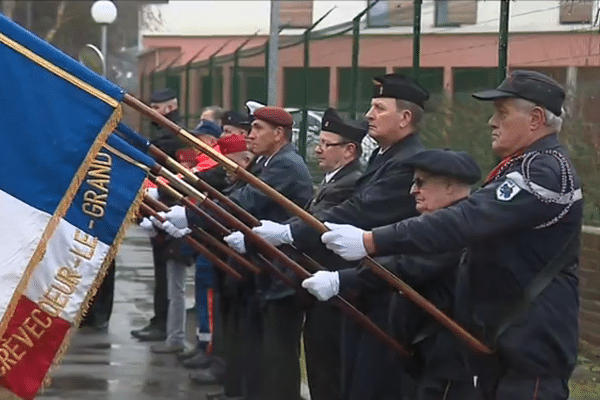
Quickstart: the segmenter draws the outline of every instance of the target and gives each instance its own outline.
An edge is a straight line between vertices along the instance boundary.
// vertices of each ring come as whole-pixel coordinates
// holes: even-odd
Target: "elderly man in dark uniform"
[[[223,135],[225,137],[239,134],[247,136],[251,128],[251,119],[246,115],[244,115],[232,110],[225,112],[222,118],[221,123],[222,121]]]
[[[262,274],[257,280],[255,290],[250,293],[251,288],[245,288],[248,296],[246,300],[249,326],[245,332],[249,342],[248,351],[260,352],[252,360],[254,364],[247,367],[246,376],[248,392],[245,396],[249,399],[300,399],[300,388],[299,345],[303,313],[296,303],[293,289],[285,287],[278,279]],[[312,198],[312,181],[308,168],[291,143],[293,117],[282,108],[267,106],[256,110],[248,138],[248,149],[253,153],[264,158],[258,177],[291,200],[303,206]],[[257,218],[283,222],[291,217],[290,213],[259,190],[245,183],[229,194],[229,198],[237,203]],[[164,216],[179,229],[185,229],[190,224],[202,223],[193,214],[182,212],[183,208],[174,208]],[[242,234],[238,232],[227,237],[227,241],[240,241]],[[230,398],[239,394],[224,393]]]
[[[343,202],[352,195],[357,181],[362,174],[359,158],[362,152],[361,142],[367,132],[366,126],[361,126],[353,122],[345,121],[336,110],[331,108],[325,111],[321,123],[320,139],[315,149],[321,171],[325,172],[325,176],[313,198],[307,208],[309,212],[316,214]],[[306,311],[303,336],[308,383],[312,400],[341,400],[341,334],[342,320],[340,310],[331,304],[318,302]],[[322,247],[319,247],[309,255],[322,265],[329,267],[350,267],[344,260]]]
[[[576,363],[578,336],[578,279],[577,272],[583,203],[579,180],[566,151],[556,138],[563,122],[560,117],[565,94],[561,86],[546,75],[534,71],[514,70],[496,89],[473,94],[477,99],[494,101],[495,112],[489,121],[492,131],[492,150],[504,160],[490,173],[483,187],[465,200],[443,210],[365,232],[360,229],[345,225],[332,227],[334,231],[325,233],[322,238],[329,248],[348,259],[357,259],[369,254],[441,253],[468,246],[459,270],[456,298],[455,317],[497,350],[493,356],[472,355],[481,398],[488,400],[516,400],[527,399],[564,400],[568,398],[568,380]]]
[[[403,164],[404,160],[423,149],[416,130],[424,112],[424,104],[430,94],[411,78],[397,74],[390,74],[375,79],[375,89],[370,109],[366,115],[369,125],[368,134],[380,145],[372,154],[365,172],[357,182],[352,195],[342,203],[314,213],[319,220],[353,224],[367,229],[416,215],[414,200],[409,193],[412,177],[412,170]],[[343,392],[343,399],[370,400],[392,398],[401,398],[402,385],[395,371],[401,367],[397,364],[383,365],[380,360],[391,360],[390,350],[349,321],[345,330]],[[319,234],[299,218],[295,218],[286,224],[276,224],[267,221],[253,230],[266,240],[276,245],[291,243],[302,249],[313,249],[320,246]],[[380,288],[364,287],[359,299],[362,310],[378,323],[386,325],[390,293]]]
[[[155,276],[154,299],[153,297],[154,315],[148,325],[140,329],[132,330],[131,335],[143,341],[162,341],[166,339],[166,330],[168,309],[166,256],[167,248],[165,237],[162,233],[151,238]],[[178,106],[177,94],[175,90],[168,88],[162,88],[153,92],[150,99],[150,104],[153,109],[178,125],[180,121]],[[178,138],[165,128],[151,121],[152,130],[150,134],[151,142],[173,158],[176,158],[176,152],[184,145]],[[158,198],[158,193],[156,188],[150,190],[152,197]],[[149,226],[151,232],[153,227]]]
[[[466,361],[466,355],[455,338],[404,297],[396,292],[392,300],[390,310],[390,329],[401,343],[412,346],[414,353],[405,363],[406,369],[417,381],[417,392],[413,398],[420,400],[472,400],[475,394],[473,376]],[[406,165],[415,169],[413,182],[410,192],[415,198],[417,211],[423,215],[449,206],[469,196],[472,185],[481,178],[481,171],[473,158],[464,152],[437,149],[421,151],[405,161]],[[451,315],[453,310],[456,273],[463,251],[459,250],[439,255],[381,257],[377,260],[430,300],[436,307]],[[343,294],[355,289],[360,280],[377,279],[370,269],[366,268],[348,269],[337,272],[321,271],[303,282],[304,286],[321,301],[327,300],[339,292]]]
[[[177,93],[174,89],[168,88],[163,88],[153,92],[150,101],[150,106],[156,111],[171,121],[179,125],[182,120],[179,113]],[[151,143],[155,145],[165,152],[171,157],[175,159],[177,150],[184,147],[184,143],[175,135],[166,128],[159,125],[155,122],[151,122],[152,131],[151,132]]]

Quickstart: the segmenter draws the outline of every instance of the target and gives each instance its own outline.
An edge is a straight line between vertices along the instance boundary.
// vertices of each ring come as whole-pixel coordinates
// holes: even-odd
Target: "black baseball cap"
[[[374,78],[374,85],[375,83],[373,98],[386,97],[409,101],[416,104],[420,107],[424,109],[424,102],[429,99],[429,92],[419,85],[417,81],[410,77],[400,74],[388,74],[383,76]]]
[[[526,70],[516,70],[511,72],[497,88],[475,93],[471,96],[479,100],[492,100],[509,97],[516,98],[521,98],[527,100],[544,107],[559,117],[562,113],[562,107],[565,97],[565,92],[561,85],[551,78],[546,75],[536,71]]]
[[[433,175],[453,177],[464,183],[473,184],[477,182],[481,177],[481,170],[474,158],[464,151],[453,151],[449,149],[431,149],[420,151],[407,159],[402,163],[410,167],[428,172]]]

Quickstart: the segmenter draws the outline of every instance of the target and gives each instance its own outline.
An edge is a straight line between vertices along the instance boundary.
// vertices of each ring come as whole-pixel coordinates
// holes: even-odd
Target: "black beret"
[[[177,93],[174,89],[168,88],[164,88],[156,90],[152,93],[150,101],[152,103],[160,103],[168,101],[177,98]]]
[[[232,110],[225,112],[221,121],[223,125],[229,125],[244,129],[248,129],[251,125],[251,121],[250,117],[237,112]]]
[[[562,115],[562,107],[565,97],[565,93],[561,85],[551,78],[539,72],[527,70],[515,70],[510,73],[499,86],[495,89],[474,93],[473,97],[480,100],[493,100],[506,97],[521,98],[542,106],[558,116]]]
[[[335,109],[329,107],[324,114],[321,123],[321,130],[331,132],[339,135],[349,141],[354,142],[361,143],[368,130],[367,127],[359,125],[358,123],[351,121],[345,121]]]
[[[404,164],[413,168],[426,171],[434,175],[452,177],[468,184],[475,184],[481,177],[481,170],[473,157],[463,151],[454,151],[447,149],[431,149],[419,152],[405,160]]]
[[[276,126],[280,126],[290,128],[293,126],[293,118],[291,114],[280,107],[270,106],[266,106],[258,109],[254,111],[254,118],[266,121]]]
[[[416,104],[424,109],[424,103],[429,97],[428,91],[421,87],[416,80],[407,76],[399,74],[390,74],[374,78],[374,85],[375,83],[373,98],[386,97],[409,101]]]

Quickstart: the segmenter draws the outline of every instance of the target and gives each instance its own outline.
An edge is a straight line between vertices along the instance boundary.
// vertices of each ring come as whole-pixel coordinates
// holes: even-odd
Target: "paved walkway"
[[[151,251],[148,240],[135,225],[130,229],[117,257],[117,268],[114,307],[108,333],[98,333],[85,328],[75,334],[68,352],[60,365],[51,374],[51,384],[36,399],[47,400],[206,400],[206,394],[218,390],[217,386],[207,387],[197,386],[188,379],[189,371],[180,366],[174,355],[157,355],[150,352],[151,343],[138,341],[130,336],[130,330],[144,326],[152,315],[153,272]],[[571,400],[585,400],[600,399],[600,357],[582,355],[571,381]],[[188,308],[193,304],[193,268],[188,269],[187,291]],[[190,320],[188,326],[188,338],[192,341],[194,321]],[[306,388],[303,384],[303,394],[307,397]]]
[[[35,399],[52,400],[163,400],[201,400],[206,399],[205,393],[217,391],[218,387],[202,387],[194,384],[188,379],[189,371],[180,366],[174,355],[157,355],[150,352],[151,342],[139,342],[130,335],[130,330],[144,326],[152,315],[152,297],[153,279],[152,256],[148,240],[137,227],[132,227],[117,256],[117,268],[114,306],[108,333],[101,333],[85,328],[75,334],[70,347],[60,366],[51,373],[51,384]],[[193,269],[189,268],[187,281],[189,306],[193,305]],[[192,336],[193,330],[189,329]]]

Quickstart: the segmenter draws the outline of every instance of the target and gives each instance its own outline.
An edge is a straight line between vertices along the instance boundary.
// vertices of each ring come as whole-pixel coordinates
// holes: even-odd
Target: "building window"
[[[435,26],[456,26],[473,24],[477,24],[477,0],[435,0]]]
[[[378,27],[405,26],[412,26],[414,13],[414,0],[380,0],[367,12],[367,26],[375,28]],[[372,4],[375,0],[368,0],[368,5]]]
[[[310,87],[308,93],[308,104],[309,108],[319,108],[324,109],[328,107],[329,101],[329,87],[330,73],[329,68],[311,67],[308,72],[308,80]],[[299,67],[284,68],[284,103],[286,107],[302,107],[304,100],[304,68]]]
[[[560,24],[586,24],[592,22],[592,19],[594,0],[560,0]]]
[[[306,1],[302,0],[290,0],[286,1],[280,1],[280,25],[290,28],[307,28],[311,26],[313,22],[313,0]]]

